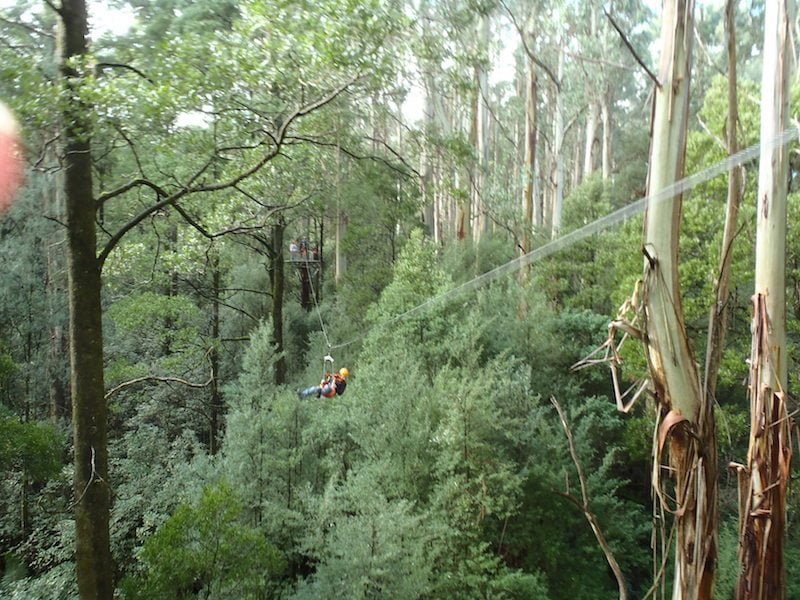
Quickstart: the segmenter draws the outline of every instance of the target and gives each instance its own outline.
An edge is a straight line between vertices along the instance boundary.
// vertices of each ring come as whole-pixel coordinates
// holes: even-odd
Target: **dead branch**
[[[617,409],[626,414],[630,411],[640,396],[650,388],[650,378],[645,378],[632,384],[623,393],[621,390],[619,372],[622,364],[621,349],[628,337],[642,341],[644,337],[643,329],[637,325],[640,315],[642,284],[641,280],[636,283],[632,296],[624,302],[618,311],[617,316],[608,326],[608,335],[606,341],[585,357],[571,366],[571,371],[576,371],[599,364],[607,364],[610,368]],[[617,341],[617,335],[621,331],[621,337]]]
[[[131,71],[151,84],[155,85],[155,82],[146,74],[137,68],[127,64],[122,63],[104,62],[98,62],[95,66],[96,73],[99,74],[102,69],[122,69]]]
[[[639,56],[625,34],[618,25],[604,6],[603,10],[604,14],[617,32],[619,34],[622,41],[628,49],[636,61],[644,70],[648,76],[659,89],[662,85],[654,73],[653,73]]]
[[[508,15],[513,25],[519,34],[523,48],[528,58],[545,71],[548,76],[553,82],[557,89],[560,91],[561,83],[553,72],[545,63],[540,60],[529,46],[528,46],[525,33],[521,26],[518,22],[515,15],[503,0],[499,2]]]
[[[620,567],[610,547],[607,542],[596,517],[591,510],[590,503],[585,476],[579,459],[572,434],[564,413],[556,399],[552,395],[550,399],[558,414],[568,442],[570,454],[577,471],[580,485],[582,502],[579,506],[588,522],[597,540],[616,579],[618,587],[620,600],[627,600],[627,592],[625,580]]]
[[[178,383],[185,386],[193,388],[201,388],[208,387],[212,382],[214,378],[212,375],[205,383],[197,383],[188,381],[177,377],[161,376],[143,376],[122,383],[108,391],[105,395],[105,400],[109,400],[114,395],[122,390],[142,382],[148,381],[152,381],[170,383]]]

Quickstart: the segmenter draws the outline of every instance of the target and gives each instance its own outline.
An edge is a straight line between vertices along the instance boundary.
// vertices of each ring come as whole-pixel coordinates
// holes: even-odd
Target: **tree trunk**
[[[576,189],[581,184],[581,176],[583,165],[581,161],[581,144],[576,133],[576,139],[574,143],[573,158],[572,168],[571,185],[572,190]]]
[[[657,456],[661,454],[663,441],[668,439],[671,473],[674,478],[676,545],[673,599],[712,599],[717,549],[716,535],[717,525],[717,464],[712,409],[703,405],[698,374],[685,329],[678,277],[678,239],[681,209],[681,196],[649,203],[645,221],[644,251],[646,255],[643,286],[648,363],[654,391],[660,412]],[[688,119],[690,70],[693,36],[693,0],[665,0],[662,18],[661,42],[662,52],[659,74],[660,87],[656,89],[647,194],[651,196],[681,178],[683,173]],[[654,484],[662,500],[659,464],[654,467]]]
[[[598,102],[594,98],[596,91],[594,82],[589,81],[588,85],[592,87],[587,90],[587,94],[590,99],[587,111],[587,115],[585,137],[584,162],[582,175],[583,181],[595,171],[596,165],[596,148],[598,121],[600,109]],[[598,40],[598,10],[594,0],[590,0],[589,5],[590,16],[589,23],[589,35],[591,40]]]
[[[293,268],[297,268],[300,278],[301,285],[300,294],[300,303],[302,308],[308,313],[312,308],[311,274],[306,263],[304,262],[300,262],[292,265]]]
[[[68,371],[67,360],[69,344],[68,339],[68,329],[63,321],[62,302],[66,288],[64,277],[66,270],[64,251],[64,241],[60,232],[58,238],[49,240],[44,249],[46,260],[46,290],[50,331],[50,341],[47,362],[47,379],[49,383],[49,414],[52,421],[60,422],[68,417],[70,407],[67,387]],[[64,191],[63,174],[58,174],[56,186],[52,194],[47,194],[46,203],[46,214],[55,215],[59,220],[64,220],[64,210],[63,195]]]
[[[66,92],[63,108],[64,182],[68,247],[68,272],[70,327],[70,350],[75,472],[74,476],[77,580],[80,597],[85,600],[112,600],[114,585],[114,571],[109,542],[109,516],[111,493],[108,476],[107,439],[107,418],[103,376],[103,344],[101,324],[101,267],[96,254],[95,206],[92,187],[91,132],[90,108],[81,102],[76,88],[81,85],[82,75],[75,69],[88,53],[87,40],[88,28],[86,4],[84,0],[63,0],[60,12],[62,26],[59,35],[59,56],[60,70]]]
[[[276,356],[274,376],[274,385],[281,385],[286,383],[286,363],[284,352],[283,319],[284,285],[285,281],[284,272],[285,267],[283,245],[285,226],[284,220],[280,216],[272,228],[272,236],[273,250],[272,254],[273,266],[272,291],[272,340]],[[310,249],[306,248],[306,258]]]
[[[346,272],[347,263],[345,254],[342,245],[346,230],[347,218],[341,206],[341,186],[342,174],[341,157],[342,153],[340,148],[337,148],[336,163],[337,172],[336,175],[336,202],[335,257],[335,269],[334,282],[337,287],[341,285]]]
[[[708,331],[708,339],[705,368],[704,392],[708,401],[715,402],[718,372],[725,341],[730,313],[729,283],[732,254],[742,190],[742,167],[734,167],[729,174],[725,221],[718,277],[716,287],[715,302],[710,311]],[[725,25],[728,59],[728,112],[726,124],[726,140],[728,156],[732,156],[739,151],[737,132],[738,120],[738,107],[735,22],[735,0],[727,0],[725,8]]]
[[[525,147],[524,169],[525,185],[523,191],[523,224],[521,253],[524,254],[532,250],[532,238],[535,225],[540,225],[542,217],[540,210],[535,215],[534,190],[537,116],[536,112],[537,96],[537,79],[534,61],[528,60],[528,78],[525,119]],[[523,278],[527,273],[527,269],[523,269],[519,272]]]
[[[318,267],[313,275],[313,285],[317,302],[321,302],[323,297],[324,277],[325,262],[324,239],[325,230],[324,225],[325,220],[323,215],[319,222],[319,235],[318,239],[319,257]]]
[[[594,172],[595,168],[595,144],[597,135],[598,117],[599,108],[596,102],[592,101],[588,108],[585,135],[584,163],[582,177],[584,180]]]
[[[786,582],[784,549],[786,520],[786,500],[791,468],[791,425],[787,407],[787,365],[785,283],[788,146],[773,147],[772,141],[788,124],[793,53],[791,35],[794,12],[793,0],[766,2],[761,105],[761,148],[758,187],[754,308],[749,386],[751,409],[751,426],[747,468],[740,473],[740,501],[742,508],[740,539],[740,557],[742,564],[737,591],[738,599],[781,600],[786,599]]]
[[[221,283],[219,263],[219,251],[215,246],[212,250],[212,292],[213,296],[211,322],[211,349],[209,355],[211,370],[209,426],[209,451],[214,456],[219,450],[220,425],[222,409],[222,402],[219,390],[219,349],[221,344],[220,335],[220,291]]]
[[[602,145],[602,156],[601,160],[603,181],[607,181],[611,179],[612,163],[611,153],[612,137],[611,108],[610,109],[611,97],[610,87],[607,87],[601,98],[600,111],[601,109],[601,121],[603,130]]]
[[[425,79],[425,101],[424,118],[426,127],[421,156],[420,182],[423,207],[423,221],[428,236],[434,240],[436,233],[433,176],[433,153],[431,147],[433,143],[432,138],[435,125],[435,114],[433,80],[432,75],[427,75]]]
[[[475,241],[479,242],[488,229],[489,222],[485,202],[486,194],[485,183],[488,170],[489,146],[489,120],[488,101],[489,93],[487,69],[482,65],[478,65],[475,70],[477,89],[477,94],[475,116],[475,144],[478,160],[475,170],[474,183],[474,216],[475,224],[473,235]],[[480,20],[480,26],[478,34],[480,55],[488,54],[489,32],[489,15],[483,15]]]
[[[560,234],[563,205],[565,180],[564,175],[564,158],[563,154],[564,142],[564,100],[562,91],[557,89],[556,94],[553,151],[555,163],[555,189],[552,213],[552,221],[551,234],[553,239],[557,238]],[[559,84],[563,81],[564,71],[564,51],[562,46],[559,51],[558,68],[558,78]]]

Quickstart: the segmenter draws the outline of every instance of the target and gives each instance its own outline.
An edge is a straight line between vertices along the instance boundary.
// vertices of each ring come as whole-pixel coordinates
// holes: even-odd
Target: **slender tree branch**
[[[176,203],[172,206],[181,216],[185,221],[207,239],[212,240],[229,234],[240,233],[246,233],[254,231],[261,231],[266,227],[266,223],[260,223],[256,225],[236,225],[217,232],[210,232],[184,209],[181,205]],[[263,217],[265,220],[278,212],[296,207],[297,203],[293,205],[285,205],[273,208],[268,214]]]
[[[167,192],[157,185],[146,179],[142,178],[138,178],[123,185],[116,189],[100,195],[96,201],[96,206],[99,207],[109,200],[125,193],[136,187],[144,186],[153,189],[156,193],[158,197],[164,197],[168,196]]]
[[[54,136],[46,140],[42,146],[41,153],[39,157],[33,165],[33,169],[38,169],[44,161],[47,155],[47,152],[50,146],[57,142],[61,138],[60,134],[55,134]]]
[[[660,88],[661,84],[656,75],[653,73],[639,56],[627,37],[604,6],[603,12],[614,28],[620,36],[622,41],[631,53],[634,58],[637,62],[644,70],[656,86],[656,87]]]
[[[113,125],[114,128],[125,141],[129,147],[133,156],[140,174],[143,178],[145,177],[144,172],[136,146],[133,142],[125,132],[123,128],[120,124],[115,122]]]
[[[553,82],[559,91],[561,83],[553,72],[545,63],[540,60],[528,45],[526,39],[526,34],[518,22],[514,14],[507,5],[504,0],[500,0],[500,4],[504,9],[508,15],[512,23],[519,35],[526,55],[538,66],[543,69],[548,76]]]
[[[201,297],[207,300],[217,300],[221,306],[223,306],[234,312],[240,313],[255,323],[259,322],[258,318],[247,311],[234,305],[230,304],[223,300],[214,297],[189,279],[181,277],[181,281],[182,281],[191,287],[193,291]],[[271,294],[261,291],[263,292],[253,292],[271,298]]]
[[[578,456],[571,430],[561,407],[552,395],[550,399],[558,414],[568,442],[570,454],[578,474],[581,492],[582,504],[579,505],[597,540],[616,579],[618,587],[620,600],[627,600],[627,587],[620,567],[601,529],[598,521],[591,509],[585,475]]]
[[[485,96],[483,90],[480,90],[481,97],[491,116],[505,139],[509,142],[512,147],[516,149],[517,144],[516,143],[508,129],[497,116],[490,102],[490,99]]]
[[[385,149],[398,159],[403,165],[418,177],[421,177],[418,171],[406,161],[405,157],[403,156],[384,140],[376,139],[370,135],[365,138],[370,141],[377,142],[382,145]]]
[[[127,64],[122,63],[104,62],[98,62],[95,66],[96,73],[99,75],[102,69],[121,69],[128,70],[136,74],[155,86],[154,80],[137,68]]]
[[[410,176],[408,172],[402,170],[385,158],[380,156],[372,155],[361,155],[347,148],[337,144],[329,142],[324,142],[313,138],[302,136],[292,136],[288,139],[310,143],[322,147],[334,147],[338,148],[345,154],[356,160],[370,160],[382,163],[390,169],[406,177]],[[407,168],[417,177],[421,177],[420,173],[410,165],[401,157],[392,151],[403,164]]]
[[[164,376],[143,376],[122,383],[108,391],[104,397],[106,401],[119,392],[127,388],[142,382],[151,381],[171,383],[178,383],[193,388],[203,388],[209,386],[213,380],[213,376],[203,383],[197,383],[188,381],[181,378]]]
[[[63,16],[63,8],[60,8],[55,5],[52,1],[53,0],[44,0],[45,4],[46,4],[55,12],[60,16]]]

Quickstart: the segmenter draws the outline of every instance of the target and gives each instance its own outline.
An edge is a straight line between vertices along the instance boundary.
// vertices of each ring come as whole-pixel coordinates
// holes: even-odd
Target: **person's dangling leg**
[[[310,396],[314,396],[319,397],[321,391],[319,386],[314,386],[303,389],[299,389],[297,392],[299,398],[306,398]]]

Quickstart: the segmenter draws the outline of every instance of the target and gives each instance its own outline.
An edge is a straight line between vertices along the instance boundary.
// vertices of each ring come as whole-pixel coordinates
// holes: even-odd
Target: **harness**
[[[322,397],[330,398],[344,393],[346,386],[346,382],[344,378],[337,373],[326,373],[325,376],[320,385],[321,392],[320,393]]]

